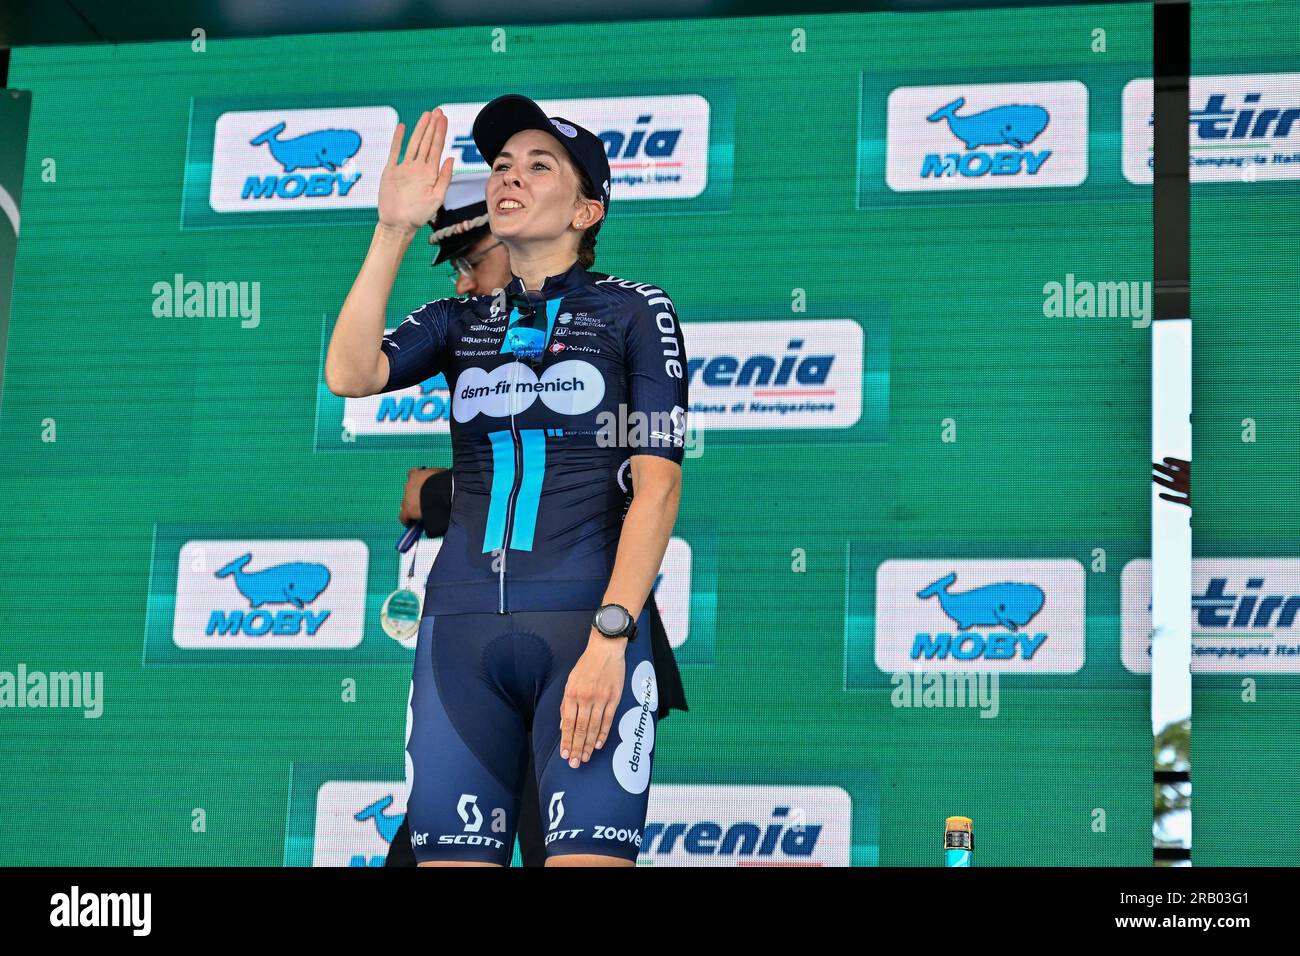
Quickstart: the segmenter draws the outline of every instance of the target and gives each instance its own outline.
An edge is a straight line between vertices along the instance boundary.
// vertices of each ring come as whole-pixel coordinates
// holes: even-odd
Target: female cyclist
[[[403,126],[397,126],[379,191],[379,222],[366,259],[340,313],[327,354],[326,382],[335,394],[358,397],[408,387],[443,372],[450,390],[454,488],[451,521],[428,580],[408,713],[408,813],[413,851],[422,865],[506,865],[512,848],[530,728],[549,865],[633,865],[646,815],[658,699],[644,607],[677,516],[687,403],[685,347],[675,309],[661,288],[591,272],[596,234],[609,208],[609,169],[604,146],[595,135],[515,94],[483,106],[473,125],[474,143],[492,169],[486,188],[490,226],[510,254],[512,281],[495,294],[429,301],[385,336],[384,315],[397,268],[412,237],[440,206],[451,179],[452,160],[439,164],[448,125],[440,110],[421,116],[399,164]]]

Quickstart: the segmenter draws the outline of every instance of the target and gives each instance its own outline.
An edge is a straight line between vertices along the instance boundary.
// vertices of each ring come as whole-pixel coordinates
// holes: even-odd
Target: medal
[[[387,635],[408,649],[415,649],[420,624],[422,608],[422,597],[412,586],[420,537],[415,537],[409,568],[406,574],[406,581],[390,594],[383,603],[380,613],[381,626]],[[420,529],[416,535],[423,535]]]

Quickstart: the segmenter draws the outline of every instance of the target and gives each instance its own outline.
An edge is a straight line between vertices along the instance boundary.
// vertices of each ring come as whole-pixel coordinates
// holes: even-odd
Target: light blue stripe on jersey
[[[510,431],[489,432],[488,437],[491,441],[493,458],[493,469],[489,508],[487,517],[482,552],[486,553],[502,548],[504,544],[505,525],[510,496],[515,476],[515,462],[514,445]]]
[[[519,432],[522,447],[524,467],[521,485],[516,501],[510,547],[514,549],[532,551],[545,467],[545,429],[526,429]]]

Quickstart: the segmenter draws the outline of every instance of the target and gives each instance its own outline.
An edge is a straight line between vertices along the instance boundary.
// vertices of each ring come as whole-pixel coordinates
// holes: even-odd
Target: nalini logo
[[[390,107],[291,109],[225,112],[216,119],[208,202],[213,211],[224,213],[376,207],[379,178],[387,159],[388,146],[397,123],[397,112]]]
[[[1079,185],[1087,175],[1087,89],[1081,82],[1069,81],[1032,84],[974,84],[966,86],[898,87],[889,94],[886,181],[894,191]]]
[[[369,553],[364,542],[345,540],[309,540],[301,541],[189,541],[180,549],[173,640],[178,647],[193,649],[347,649],[359,644],[364,633],[365,585]]]
[[[1005,560],[888,560],[882,562],[876,572],[875,665],[887,673],[934,670],[955,672],[1042,673],[1074,673],[1083,666],[1085,623],[1083,566],[1073,559]]]

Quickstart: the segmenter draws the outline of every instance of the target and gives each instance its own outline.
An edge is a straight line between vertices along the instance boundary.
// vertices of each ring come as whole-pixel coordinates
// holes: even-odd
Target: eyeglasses
[[[471,259],[467,257],[461,256],[454,257],[449,260],[451,267],[449,274],[451,278],[455,279],[461,276],[472,278],[474,271],[478,265],[482,263],[489,253],[502,243],[498,241]]]

